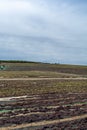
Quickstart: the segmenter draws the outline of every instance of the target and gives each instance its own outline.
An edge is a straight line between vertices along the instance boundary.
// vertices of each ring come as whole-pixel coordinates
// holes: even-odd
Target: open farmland
[[[71,74],[72,77],[72,75],[77,76],[87,76],[87,66],[74,65],[70,65],[56,64],[41,63],[31,62],[27,63],[13,62],[10,63],[5,61],[3,63],[2,61],[0,65],[5,65],[4,73],[3,75],[2,70],[0,76],[5,76],[6,71],[7,73],[6,78],[7,76],[7,75],[11,77],[13,75],[16,76],[18,76],[19,77],[24,75],[24,73],[26,77],[35,77],[44,76],[48,77],[46,76],[58,77],[58,73],[60,77],[62,75],[66,76]],[[18,74],[19,71],[19,76]],[[12,71],[12,75],[11,74]]]
[[[17,64],[11,63],[4,63],[6,66],[6,70],[1,71],[0,76],[1,77],[0,82],[0,129],[3,130],[13,130],[11,129],[18,130],[86,130],[87,128],[87,86],[86,71],[87,67],[81,66],[58,65],[44,64],[36,63],[15,63]],[[71,69],[71,74],[68,69],[72,68]],[[19,66],[20,70],[17,70]],[[29,70],[29,67],[33,69]],[[60,71],[60,70],[64,70],[65,71]],[[34,67],[37,66],[36,68]]]

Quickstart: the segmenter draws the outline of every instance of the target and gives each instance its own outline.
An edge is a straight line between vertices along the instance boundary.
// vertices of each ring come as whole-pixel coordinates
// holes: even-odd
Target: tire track
[[[1,130],[11,130],[23,128],[29,127],[42,126],[49,125],[53,124],[66,122],[71,121],[82,119],[87,118],[87,114],[84,115],[71,117],[70,118],[66,118],[58,120],[46,121],[36,122],[25,124],[15,126],[7,127],[2,127]]]
[[[32,80],[30,81],[35,80],[35,81],[42,80],[87,80],[87,78],[80,77],[82,78],[0,78],[0,81],[15,81],[20,80],[18,81],[26,80],[24,81],[28,80]]]

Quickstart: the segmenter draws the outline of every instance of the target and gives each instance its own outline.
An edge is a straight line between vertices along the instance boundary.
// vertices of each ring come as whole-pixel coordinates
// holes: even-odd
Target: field
[[[11,129],[18,130],[86,130],[87,128],[87,78],[86,80],[87,71],[86,73],[87,68],[86,66],[82,66],[60,65],[54,64],[30,63],[3,63],[6,67],[6,69],[1,71],[0,72],[0,126],[0,130],[13,130]],[[71,68],[71,73],[70,71]]]

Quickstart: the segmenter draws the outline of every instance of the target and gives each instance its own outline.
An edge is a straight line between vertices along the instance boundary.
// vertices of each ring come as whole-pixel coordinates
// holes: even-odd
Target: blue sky
[[[54,62],[68,64],[78,64],[87,65],[87,0],[4,0],[0,0],[0,59],[4,59],[5,60],[10,59],[35,61],[46,62]]]

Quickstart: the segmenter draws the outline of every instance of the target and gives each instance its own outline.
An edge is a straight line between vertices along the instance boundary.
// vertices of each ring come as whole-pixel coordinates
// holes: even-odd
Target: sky
[[[54,63],[71,64],[76,64],[87,65],[87,0],[0,0],[0,59],[3,60],[25,60],[29,61],[46,62]]]

